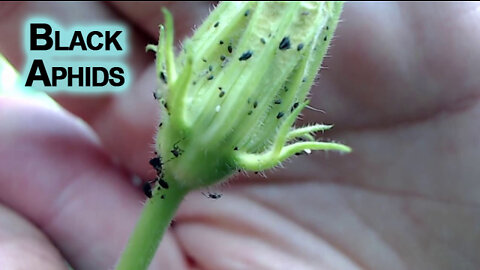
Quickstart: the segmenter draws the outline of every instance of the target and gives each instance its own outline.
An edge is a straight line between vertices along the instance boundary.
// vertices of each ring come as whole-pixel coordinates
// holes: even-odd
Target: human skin
[[[220,200],[210,200],[195,192],[186,197],[152,264],[152,269],[387,269],[480,269],[480,165],[480,106],[478,101],[480,96],[480,3],[347,3],[340,23],[316,85],[312,90],[312,106],[326,112],[305,110],[303,121],[333,123],[335,127],[323,136],[346,143],[355,150],[349,155],[318,153],[293,159],[282,168],[267,173],[268,178],[236,176],[224,186],[215,188],[225,194]],[[43,13],[64,23],[96,20],[103,21],[119,20],[135,25],[129,65],[135,70],[135,81],[130,90],[117,96],[87,97],[55,96],[56,100],[69,111],[54,110],[29,100],[0,98],[0,210],[0,269],[64,269],[62,256],[77,269],[107,269],[115,264],[141,210],[144,197],[139,188],[131,184],[132,174],[150,180],[155,174],[147,163],[153,152],[153,137],[160,112],[151,94],[156,84],[152,55],[144,53],[144,45],[157,39],[157,26],[161,21],[160,4],[102,3],[0,3],[0,51],[18,68],[22,68],[23,58],[20,44],[21,26],[26,14]],[[207,14],[209,3],[169,3],[176,19],[177,36],[183,37]]]

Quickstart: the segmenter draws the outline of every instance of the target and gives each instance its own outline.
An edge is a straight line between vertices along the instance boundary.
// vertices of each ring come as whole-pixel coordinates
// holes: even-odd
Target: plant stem
[[[146,202],[136,226],[122,255],[116,267],[117,270],[143,270],[147,269],[156,251],[161,240],[173,217],[179,205],[188,191],[188,190],[178,186],[177,181],[168,181],[169,185],[169,189],[154,190],[153,197]],[[160,197],[164,195],[163,199]]]

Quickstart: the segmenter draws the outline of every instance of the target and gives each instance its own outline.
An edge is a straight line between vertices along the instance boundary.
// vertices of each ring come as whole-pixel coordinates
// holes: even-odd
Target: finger
[[[148,157],[151,156],[154,130],[158,120],[158,105],[153,101],[152,93],[156,83],[155,76],[152,65],[153,59],[152,55],[147,55],[144,50],[146,39],[131,27],[127,25],[130,35],[130,54],[128,58],[128,64],[133,73],[131,74],[133,83],[127,91],[118,95],[98,96],[73,96],[64,94],[54,95],[55,99],[69,111],[79,116],[92,126],[97,133],[107,149],[121,164],[145,178],[152,177],[153,173],[148,174]],[[4,34],[10,38],[0,40],[0,51],[19,69],[23,68],[24,56],[20,45],[24,20],[33,15],[49,16],[65,26],[76,24],[87,24],[103,22],[124,22],[108,7],[100,3],[89,2],[81,3],[68,2],[60,3],[47,2],[39,3],[34,2],[22,3],[15,2],[2,5],[0,9],[2,20],[0,27],[0,34]]]
[[[320,235],[280,214],[281,212],[273,206],[263,205],[240,194],[234,192],[239,190],[235,187],[219,201],[199,198],[194,196],[187,200],[179,212],[176,221],[175,231],[181,244],[197,265],[202,269],[273,269],[297,269],[301,270],[314,269],[359,269],[343,250],[338,249],[330,242],[324,239]],[[269,185],[272,194],[279,194],[276,186]],[[259,187],[250,187],[254,190]],[[288,193],[283,195],[288,197]]]
[[[50,269],[54,270],[61,269],[67,269],[67,264],[56,249],[43,233],[26,220],[9,209],[0,204],[0,269]]]
[[[110,158],[101,147],[97,137],[86,125],[61,110],[50,109],[24,100],[0,98],[0,122],[2,126],[0,132],[0,200],[13,209],[28,218],[46,233],[73,266],[77,269],[109,269],[114,265],[120,254],[139,214],[143,197],[128,181],[129,175],[113,164]],[[168,233],[159,251],[156,262],[170,267],[166,269],[184,269],[184,262],[173,238]]]
[[[326,68],[321,70],[317,86],[312,89],[313,99],[312,106],[322,109],[327,113],[321,113],[309,110],[305,111],[305,119],[316,119],[335,124],[333,131],[342,129],[386,127],[426,118],[446,109],[455,109],[459,104],[467,104],[480,96],[480,78],[476,75],[480,69],[480,54],[476,53],[480,43],[480,27],[472,27],[480,18],[480,13],[475,11],[480,7],[480,3],[387,3],[375,4],[346,2],[342,17],[326,59],[323,64]]]

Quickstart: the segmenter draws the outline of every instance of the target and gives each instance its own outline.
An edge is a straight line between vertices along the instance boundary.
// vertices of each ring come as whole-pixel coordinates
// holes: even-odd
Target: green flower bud
[[[192,37],[184,42],[182,51],[176,58],[173,49],[173,21],[171,15],[164,10],[166,22],[165,27],[161,26],[158,46],[150,45],[146,48],[157,51],[157,73],[161,85],[156,94],[162,106],[162,123],[158,129],[157,150],[163,158],[165,173],[185,187],[196,188],[213,184],[239,170],[258,171],[272,168],[298,152],[314,150],[335,150],[345,152],[351,151],[348,146],[331,142],[316,142],[311,133],[331,129],[331,125],[318,124],[297,128],[292,127],[301,110],[308,104],[307,96],[338,22],[343,3],[337,2],[221,2]]]

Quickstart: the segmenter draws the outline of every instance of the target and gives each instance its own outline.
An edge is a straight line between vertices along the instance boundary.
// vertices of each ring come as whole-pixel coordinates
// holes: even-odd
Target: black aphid
[[[235,146],[234,151],[237,151],[238,149],[238,147],[236,147]]]
[[[164,180],[160,178],[159,180],[158,178],[158,182],[161,187],[165,189],[168,189],[169,187],[168,183]]]
[[[241,57],[237,60],[241,61],[245,61],[249,59],[253,54],[253,52],[249,50],[245,52],[240,56]]]
[[[223,45],[224,43],[221,39],[219,42],[220,45]]]
[[[211,75],[207,77],[207,80],[211,80],[215,77],[212,75]]]
[[[228,45],[228,49],[227,47],[229,53],[232,53],[233,49],[231,45]]]
[[[251,109],[248,113],[248,115],[251,115],[253,112]]]
[[[221,55],[220,58],[221,61],[223,61],[227,58],[223,55]]]
[[[183,152],[183,150],[179,148],[178,143],[181,141],[179,141],[173,145],[173,149],[170,151],[175,157],[179,157]]]
[[[302,43],[298,44],[297,49],[297,51],[299,51],[303,49],[304,45],[305,44]]]
[[[218,199],[222,197],[222,194],[216,193],[210,193],[206,194],[202,192],[203,195],[208,198],[214,199]]]
[[[299,103],[297,102],[293,104],[291,108],[291,112],[292,112],[298,107]]]
[[[160,122],[158,127],[162,127],[163,126],[163,122]]]
[[[160,78],[166,85],[167,83],[167,78],[164,72],[162,72],[164,71],[160,72]]]
[[[210,72],[213,70],[213,66],[211,65],[209,65],[209,68],[208,68]]]
[[[273,102],[276,104],[281,104],[282,102],[282,100],[280,99],[278,99]]]
[[[218,20],[214,25],[215,28],[218,27],[219,24]]]
[[[224,96],[225,92],[223,91],[222,90],[219,94],[219,96],[220,98]]]
[[[151,159],[150,158],[149,164],[158,172],[156,173],[160,173],[162,171],[162,167],[163,165],[160,157],[155,157]]]
[[[248,16],[250,13],[250,9],[249,9],[245,11],[244,16]]]
[[[254,110],[258,105],[258,102],[256,101],[254,101],[253,106]]]
[[[202,61],[206,63],[208,61],[204,58],[202,58]]]
[[[327,41],[327,36],[325,36],[323,40],[326,41]]]
[[[260,41],[262,44],[266,44],[266,42],[264,38],[260,38]]]
[[[276,117],[278,119],[282,118],[284,115],[284,113],[283,112],[279,112]]]
[[[163,199],[165,199],[165,195],[162,194],[160,198]]]
[[[144,183],[142,188],[144,193],[148,198],[152,198],[152,190],[151,186],[149,182],[145,182],[147,183]]]
[[[291,46],[289,37],[284,37],[281,41],[279,45],[279,49],[281,50],[285,50],[290,49]]]

